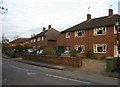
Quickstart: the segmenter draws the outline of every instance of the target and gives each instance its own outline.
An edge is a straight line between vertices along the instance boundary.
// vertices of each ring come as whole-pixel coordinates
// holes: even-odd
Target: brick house
[[[16,39],[10,42],[9,45],[14,47],[14,46],[18,45],[23,46],[25,46],[25,41],[29,39],[30,38],[20,38]]]
[[[56,44],[58,36],[60,33],[60,32],[55,29],[50,26],[52,25],[48,25],[48,29],[47,30],[44,26],[43,29],[43,31],[36,35],[32,35],[30,39],[28,40],[30,41],[25,42],[29,44],[29,46],[35,49],[37,49],[45,47],[45,46],[56,47]]]
[[[58,49],[65,50],[69,49],[73,49],[73,48],[77,50],[78,51],[80,55],[82,55],[88,51],[88,50],[92,50],[93,52],[94,53],[98,55],[98,57],[100,57],[104,58],[110,56],[116,56],[118,55],[117,46],[117,31],[115,26],[116,20],[120,20],[120,15],[116,14],[113,14],[113,10],[111,9],[109,9],[108,14],[110,15],[97,18],[91,19],[91,14],[87,14],[87,20],[82,22],[82,23],[76,25],[65,30],[61,32],[60,33],[57,43]],[[120,33],[120,28],[118,32]],[[120,38],[120,34],[118,34],[119,36]]]

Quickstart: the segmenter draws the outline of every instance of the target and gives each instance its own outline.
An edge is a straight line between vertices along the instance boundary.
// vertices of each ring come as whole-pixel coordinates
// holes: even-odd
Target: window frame
[[[86,52],[85,51],[85,45],[81,45],[83,44],[79,45],[75,45],[74,47],[77,52],[82,53]],[[79,52],[78,48],[79,50],[79,47],[82,47],[81,52]]]
[[[75,31],[75,37],[84,37],[85,35],[85,30],[77,30],[79,31]],[[78,34],[81,33],[81,35]]]
[[[38,36],[37,41],[40,41],[42,39],[39,37]]]
[[[42,42],[44,40],[44,36],[42,36],[41,38]]]
[[[93,45],[94,53],[107,53],[107,44],[95,44]],[[102,51],[101,52],[97,50],[100,50],[100,47],[102,47]]]
[[[94,28],[93,30],[94,34],[93,32],[94,36],[104,35],[108,34],[107,33],[106,27],[97,27],[99,28]],[[100,33],[101,32],[103,33]]]
[[[114,26],[114,34],[117,34],[116,26]],[[120,26],[118,26],[119,30],[118,33],[120,33]]]
[[[71,36],[71,32],[66,32],[66,38],[70,38]]]

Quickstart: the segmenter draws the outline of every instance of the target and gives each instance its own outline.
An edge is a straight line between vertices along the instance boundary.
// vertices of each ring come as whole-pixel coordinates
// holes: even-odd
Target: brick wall
[[[75,67],[79,67],[82,66],[82,58],[70,58],[55,56],[45,56],[30,54],[24,54],[23,57],[23,59],[28,60],[40,62],[53,63],[54,64],[67,65]]]
[[[105,53],[94,53],[98,55],[98,57],[104,58],[110,56],[114,56],[114,45],[115,45],[117,41],[116,38],[116,34],[114,34],[114,26],[107,26],[107,33],[106,35],[102,35],[94,36],[93,33],[93,29],[87,30],[85,30],[85,36],[83,37],[75,37],[74,32],[71,32],[71,37],[69,38],[65,38],[65,34],[67,33],[62,33],[60,34],[58,39],[57,42],[57,46],[70,46],[72,50],[73,47],[74,49],[74,45],[80,45],[78,44],[85,45],[85,51],[86,53],[89,49],[93,49],[93,45],[96,44],[107,44],[107,52]],[[78,54],[81,55],[83,55],[83,53]],[[119,36],[120,38],[120,33]]]

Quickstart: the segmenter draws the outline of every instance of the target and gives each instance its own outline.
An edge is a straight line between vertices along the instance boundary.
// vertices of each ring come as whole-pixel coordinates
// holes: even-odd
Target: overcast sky
[[[114,14],[118,14],[118,1],[120,0],[3,0],[3,6],[7,8],[8,8],[8,13],[3,15],[0,15],[0,23],[2,28],[2,32],[0,29],[0,32],[4,33],[6,37],[6,38],[10,39],[10,41],[14,39],[15,35],[19,35],[21,37],[29,37],[34,33],[36,34],[42,31],[42,27],[48,27],[48,25],[52,25],[52,27],[60,31],[64,30],[68,28],[81,22],[86,20],[86,16],[89,12],[92,16],[92,18],[95,18],[108,15],[108,9],[110,8],[110,4],[112,9],[113,9],[114,13]],[[90,9],[88,12],[88,8],[90,5]]]

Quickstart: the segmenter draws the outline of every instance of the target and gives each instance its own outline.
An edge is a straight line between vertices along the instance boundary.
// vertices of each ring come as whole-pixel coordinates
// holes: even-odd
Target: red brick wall
[[[93,33],[93,29],[87,30],[85,32],[85,36],[83,37],[75,37],[74,32],[71,32],[71,38],[67,38],[66,40],[65,35],[65,33],[60,34],[57,42],[57,46],[61,46],[59,45],[66,46],[71,46],[71,50],[74,46],[75,45],[80,45],[78,44],[85,45],[85,52],[89,51],[87,50],[89,49],[93,49],[93,45],[96,44],[107,44],[107,52],[105,53],[94,53],[98,55],[98,57],[103,57],[114,56],[114,44],[116,44],[116,34],[114,34],[114,26],[109,26],[108,28],[107,26],[106,32],[107,30],[107,34],[105,35],[94,36]],[[80,54],[83,55],[83,54],[84,53]],[[120,38],[120,35],[119,36]]]
[[[55,56],[44,56],[38,55],[28,54],[24,54],[23,57],[23,59],[28,60],[40,62],[53,63],[54,64],[67,65],[71,66],[78,67],[82,66],[82,58],[70,58]]]

